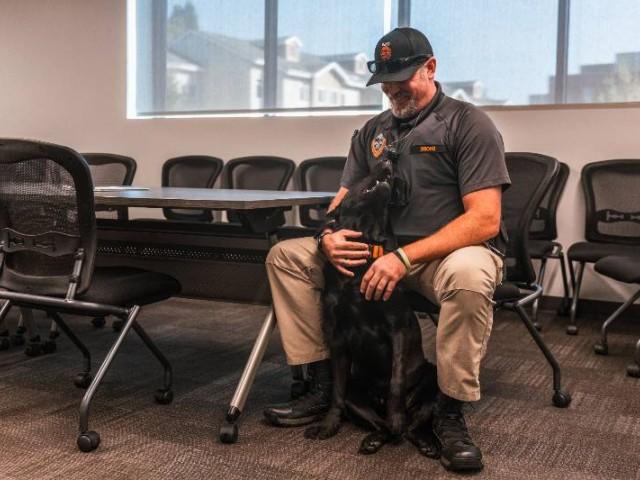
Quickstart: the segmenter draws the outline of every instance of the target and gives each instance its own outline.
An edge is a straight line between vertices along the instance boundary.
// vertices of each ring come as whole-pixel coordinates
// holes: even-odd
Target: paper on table
[[[95,192],[101,192],[120,191],[142,190],[141,191],[149,190],[149,188],[145,187],[123,186],[95,186],[94,189]]]

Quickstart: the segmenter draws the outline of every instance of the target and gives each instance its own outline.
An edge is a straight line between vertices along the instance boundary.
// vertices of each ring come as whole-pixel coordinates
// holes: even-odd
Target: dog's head
[[[383,243],[387,240],[390,234],[387,230],[388,224],[388,208],[392,191],[391,184],[393,175],[391,161],[384,159],[375,165],[370,174],[352,186],[338,208],[328,215],[335,223],[336,229],[344,228],[362,232],[365,238],[371,241]]]

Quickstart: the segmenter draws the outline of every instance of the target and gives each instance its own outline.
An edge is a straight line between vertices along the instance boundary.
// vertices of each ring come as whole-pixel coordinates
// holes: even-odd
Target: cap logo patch
[[[380,133],[375,137],[371,143],[371,151],[373,155],[377,160],[383,152],[386,145],[386,139],[382,133]]]
[[[391,42],[384,42],[381,45],[380,54],[380,58],[384,61],[388,61],[392,56]]]

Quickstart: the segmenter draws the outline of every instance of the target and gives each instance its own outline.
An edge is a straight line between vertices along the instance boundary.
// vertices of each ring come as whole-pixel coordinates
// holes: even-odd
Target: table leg
[[[238,435],[238,421],[244,408],[249,391],[252,385],[257,371],[260,365],[271,335],[276,325],[276,320],[273,308],[270,308],[269,312],[264,319],[263,323],[243,372],[230,403],[229,409],[220,427],[219,438],[222,443],[236,443]]]

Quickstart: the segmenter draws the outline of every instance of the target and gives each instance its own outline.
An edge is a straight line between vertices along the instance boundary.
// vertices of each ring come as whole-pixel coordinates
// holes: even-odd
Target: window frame
[[[277,71],[278,53],[278,0],[265,0],[264,59],[262,82],[263,109],[166,111],[167,57],[167,24],[168,0],[152,0],[151,5],[151,64],[152,78],[151,85],[154,110],[146,112],[139,112],[136,105],[137,85],[136,58],[138,53],[135,39],[137,34],[136,15],[138,0],[128,0],[128,29],[127,41],[128,63],[127,68],[128,118],[187,117],[257,117],[280,116],[357,115],[378,113],[389,107],[387,99],[383,96],[381,105],[371,105],[285,108],[277,107],[278,83]],[[569,39],[569,25],[571,14],[571,0],[557,0],[558,4],[556,50],[555,87],[553,93],[555,103],[511,105],[479,105],[483,110],[498,111],[569,109],[635,108],[640,107],[640,102],[590,103],[566,103],[567,91]],[[411,26],[411,2],[420,0],[397,0],[397,26]],[[392,0],[385,0],[384,30],[389,30],[391,26],[390,10]]]

